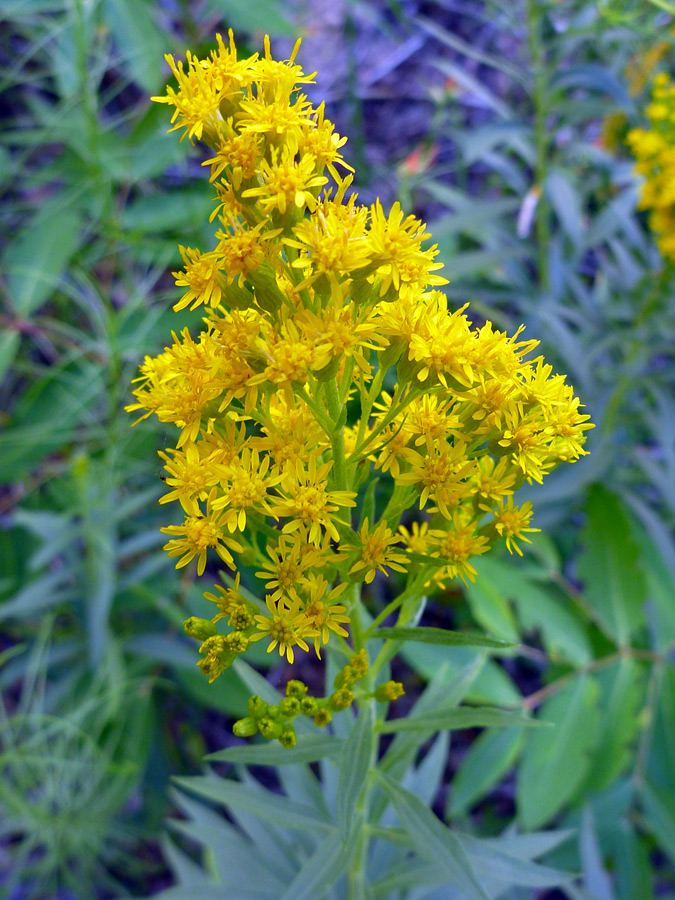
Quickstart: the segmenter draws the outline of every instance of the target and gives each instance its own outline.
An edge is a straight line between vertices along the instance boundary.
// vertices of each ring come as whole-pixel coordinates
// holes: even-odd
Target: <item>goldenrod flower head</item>
[[[359,533],[362,548],[356,561],[349,571],[349,576],[363,569],[367,570],[362,575],[364,582],[368,583],[372,582],[378,570],[388,576],[388,568],[400,572],[406,572],[407,556],[402,552],[391,549],[391,545],[398,542],[398,538],[393,533],[384,520],[380,521],[376,527],[371,530],[368,518],[366,518]]]
[[[235,556],[254,571],[266,594],[264,607],[236,581],[205,595],[217,607],[212,621],[189,619],[186,627],[202,640],[200,667],[211,681],[253,642],[264,639],[292,664],[297,652],[348,642],[357,583],[418,567],[431,590],[454,578],[473,579],[472,559],[504,537],[509,551],[519,553],[530,532],[530,504],[516,505],[514,497],[524,481],[541,481],[556,465],[580,458],[590,422],[571,386],[534,352],[537,341],[496,329],[489,321],[475,328],[465,306],[449,310],[437,254],[425,224],[400,206],[359,205],[343,153],[345,139],[297,88],[311,80],[295,62],[297,45],[288,61],[273,60],[267,38],[263,54],[239,59],[232,35],[203,60],[189,53],[184,64],[168,59],[177,84],[156,100],[173,107],[172,126],[212,148],[205,163],[214,191],[214,241],[209,250],[180,247],[184,267],[173,273],[182,292],[175,309],[205,307],[202,324],[193,335],[186,327],[160,355],[144,359],[128,409],[175,427],[173,446],[161,452],[168,486],[161,503],[178,502],[185,513],[183,524],[166,526],[166,550],[180,568],[193,563],[199,576],[219,558],[236,571]],[[331,699],[309,697],[303,684],[291,681],[286,699],[273,707],[254,697],[235,731],[293,744],[292,718],[304,714],[324,726],[334,711],[353,702],[352,688],[368,671],[367,655],[361,650],[338,675]],[[646,178],[644,197],[665,240],[675,196],[675,155],[669,135],[673,88],[660,78],[650,113],[658,127],[632,137]],[[352,519],[357,503],[367,511],[358,529]],[[400,688],[392,682],[379,692],[391,700]],[[373,480],[385,481],[383,492],[374,490]],[[217,632],[223,619],[230,633]]]
[[[301,609],[300,601],[285,596],[275,599],[268,595],[265,602],[270,615],[256,615],[255,619],[257,630],[251,637],[252,642],[267,637],[271,638],[266,652],[271,652],[278,646],[280,656],[286,656],[290,664],[294,662],[294,649],[297,645],[307,652],[309,648],[305,639],[315,637],[316,630],[308,621]]]
[[[650,127],[630,130],[626,139],[636,158],[635,173],[644,177],[641,186],[640,207],[650,211],[649,222],[657,237],[657,242],[661,251],[666,258],[675,259],[675,248],[672,236],[675,226],[675,155],[672,148],[675,143],[675,85],[666,73],[660,73],[653,81],[651,104],[646,108]]]

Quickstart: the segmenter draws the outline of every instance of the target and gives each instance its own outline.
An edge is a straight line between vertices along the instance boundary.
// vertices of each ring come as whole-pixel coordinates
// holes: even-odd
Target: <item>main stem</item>
[[[361,824],[349,870],[348,881],[349,887],[348,900],[367,900],[367,862],[370,833],[367,827],[373,784],[369,778],[355,807],[355,816]],[[350,587],[350,611],[354,649],[357,653],[362,649],[366,649],[365,632],[362,621],[360,590],[360,584],[355,584]],[[358,716],[371,716],[371,721],[376,722],[376,716],[370,714],[376,700],[370,695],[373,690],[373,675],[370,670],[362,681],[361,686],[365,696],[358,702]],[[374,741],[372,754],[368,764],[369,771],[375,768],[377,761],[377,741]]]

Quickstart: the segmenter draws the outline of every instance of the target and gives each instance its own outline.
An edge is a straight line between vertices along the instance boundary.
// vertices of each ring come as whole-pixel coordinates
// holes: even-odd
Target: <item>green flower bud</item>
[[[325,727],[332,719],[332,713],[326,708],[324,707],[317,710],[313,720],[315,725],[319,727]]]
[[[354,702],[354,695],[351,690],[345,688],[341,688],[332,695],[329,701],[330,704],[334,710],[342,710],[348,708]]]
[[[282,746],[289,750],[296,745],[296,735],[292,726],[286,725],[283,730],[278,739]]]
[[[377,687],[374,694],[375,698],[378,702],[390,702],[397,699],[405,693],[402,683],[393,681],[389,681],[382,684]]]
[[[268,708],[268,704],[263,701],[261,697],[257,695],[254,695],[249,698],[248,707],[249,715],[256,719],[258,719],[267,714]]]
[[[280,737],[284,729],[282,724],[277,720],[273,719],[268,716],[264,716],[258,721],[258,726],[261,734],[265,739],[270,740]]]
[[[296,680],[290,680],[286,686],[286,697],[295,697],[299,699],[303,698],[307,693],[308,688],[302,681]]]
[[[349,687],[355,683],[358,680],[359,676],[356,670],[352,666],[348,665],[339,671],[334,680],[334,687],[337,689],[345,687]]]
[[[212,621],[198,617],[190,617],[183,622],[183,626],[185,634],[202,642],[208,638],[217,634],[217,627]]]
[[[246,717],[235,722],[233,726],[233,733],[235,736],[244,738],[253,736],[258,730],[258,725],[255,719],[250,717]]]
[[[294,697],[286,697],[279,703],[279,711],[280,715],[287,718],[291,718],[297,716],[300,712],[300,702],[298,698]]]
[[[300,707],[301,713],[307,716],[312,716],[316,713],[317,707],[317,702],[315,698],[310,696],[306,696],[308,697],[303,697],[300,701]]]

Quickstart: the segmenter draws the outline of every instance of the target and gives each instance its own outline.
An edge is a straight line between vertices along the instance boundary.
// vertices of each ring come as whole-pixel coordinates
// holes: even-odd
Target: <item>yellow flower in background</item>
[[[649,223],[657,238],[657,243],[664,257],[675,260],[675,85],[669,76],[662,72],[654,80],[652,90],[652,103],[646,108],[650,125],[648,129],[633,129],[628,133],[627,141],[636,159],[635,172],[643,178],[640,190],[640,208],[649,210]]]
[[[420,579],[431,589],[476,576],[471,561],[501,540],[516,554],[531,531],[531,505],[515,506],[514,495],[525,481],[539,481],[558,464],[579,459],[590,422],[566,380],[532,354],[538,342],[496,330],[489,321],[476,329],[464,307],[449,310],[437,255],[425,224],[395,203],[388,212],[378,200],[370,206],[359,205],[342,151],[346,140],[298,88],[312,80],[295,61],[298,44],[287,62],[272,59],[268,38],[263,52],[240,60],[231,34],[204,60],[188,54],[185,64],[167,57],[177,84],[156,100],[173,108],[172,127],[212,148],[205,162],[214,196],[214,249],[180,248],[184,267],[173,274],[183,294],[174,309],[206,307],[194,336],[186,327],[158,357],[144,359],[129,410],[153,415],[178,430],[174,446],[161,452],[168,489],[160,502],[178,502],[184,512],[183,524],[166,526],[166,550],[180,568],[193,563],[201,576],[210,561],[251,567],[267,596],[263,604],[241,586],[239,571],[231,585],[205,595],[219,610],[211,620],[187,619],[185,631],[201,641],[200,667],[212,681],[254,642],[264,639],[291,663],[313,643],[317,655],[330,638],[346,654],[357,582],[372,583],[378,572]],[[305,712],[324,724],[353,699],[348,682],[335,692],[330,710],[305,697]],[[647,168],[666,153],[661,140],[641,139]],[[671,95],[664,85],[651,113],[665,128]],[[270,721],[259,729],[292,745],[293,736]],[[355,507],[363,524],[357,529],[351,516]]]

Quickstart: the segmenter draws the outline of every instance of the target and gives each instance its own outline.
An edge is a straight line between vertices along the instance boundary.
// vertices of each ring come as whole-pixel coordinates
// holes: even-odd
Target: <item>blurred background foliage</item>
[[[531,492],[541,533],[523,559],[480,558],[476,584],[450,590],[429,607],[435,624],[480,628],[522,646],[485,659],[478,650],[411,644],[398,665],[411,699],[441,672],[474,672],[466,693],[471,702],[522,708],[557,727],[453,733],[451,748],[420,755],[432,759],[412,787],[446,819],[480,835],[497,834],[514,821],[525,831],[557,826],[553,840],[521,851],[582,875],[558,891],[510,887],[508,897],[625,900],[675,897],[675,392],[675,270],[659,254],[637,205],[638,187],[623,140],[629,128],[643,125],[651,80],[657,71],[672,71],[675,30],[667,3],[566,0],[345,0],[341,3],[220,0],[5,0],[0,9],[1,214],[0,652],[0,890],[10,899],[145,896],[195,875],[195,837],[211,828],[213,846],[243,854],[235,829],[190,798],[169,795],[170,775],[198,773],[203,754],[232,744],[228,716],[243,715],[249,690],[262,689],[244,663],[209,688],[179,627],[186,615],[206,612],[189,569],[177,574],[161,550],[160,465],[155,452],[171,439],[150,419],[132,429],[123,408],[140,358],[159,352],[169,332],[198,321],[199,313],[172,313],[179,243],[206,248],[210,194],[196,150],[166,134],[166,111],[148,102],[168,78],[162,53],[205,52],[218,29],[234,28],[244,52],[260,48],[262,32],[272,32],[276,53],[287,54],[297,33],[306,36],[300,56],[306,70],[321,69],[312,93],[347,136],[362,199],[397,200],[428,222],[446,267],[448,301],[511,331],[523,322],[556,370],[567,372],[597,426],[590,436],[591,455]],[[179,808],[190,855],[162,836],[166,814]],[[267,854],[271,837],[249,815],[245,825]],[[423,898],[402,883],[376,896]],[[321,675],[306,662],[301,676],[314,683]],[[386,585],[374,582],[373,601],[385,595]],[[203,819],[202,832],[185,823]]]

